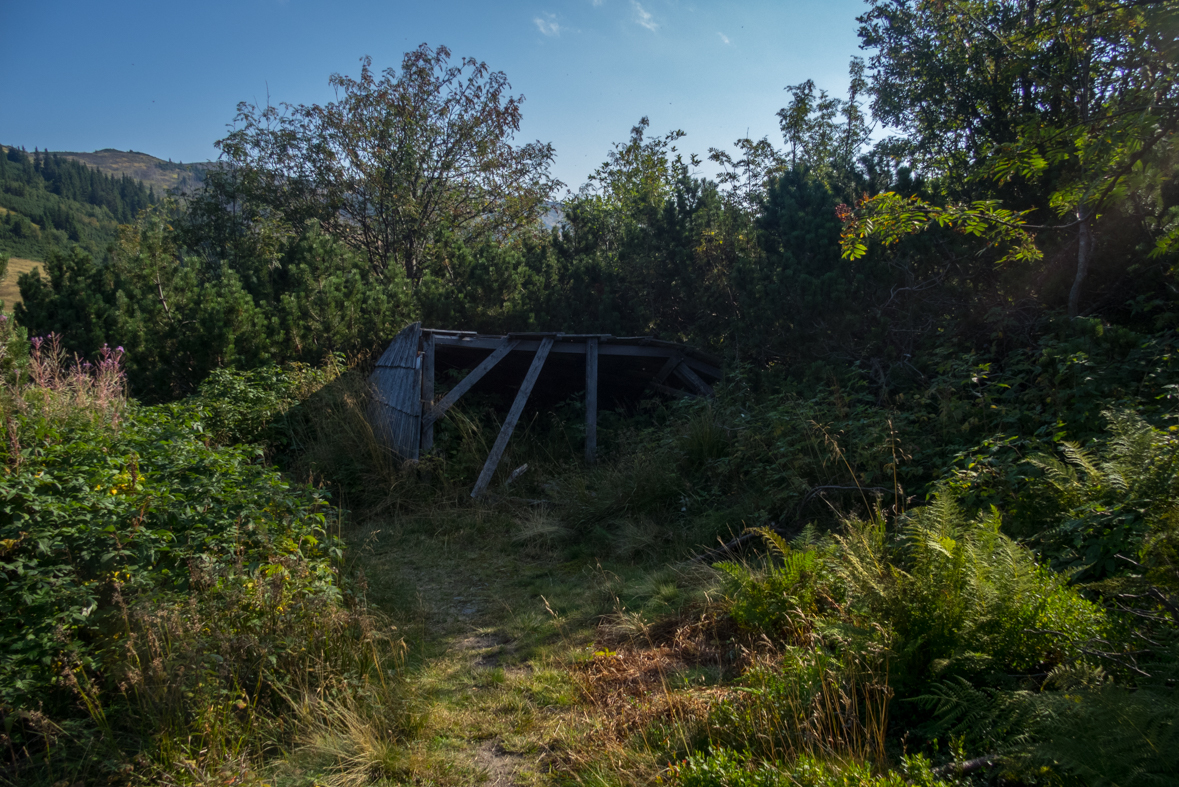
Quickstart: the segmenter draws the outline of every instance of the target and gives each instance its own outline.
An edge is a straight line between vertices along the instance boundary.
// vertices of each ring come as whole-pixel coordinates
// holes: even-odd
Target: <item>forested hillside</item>
[[[44,261],[51,249],[76,247],[97,258],[103,258],[109,245],[117,239],[119,224],[133,223],[140,211],[157,201],[155,191],[128,176],[113,177],[59,154],[36,151],[31,155],[17,148],[0,148],[0,254]]]
[[[140,182],[160,195],[169,193],[186,194],[198,188],[203,181],[205,172],[214,165],[210,162],[186,163],[166,161],[145,153],[110,149],[103,149],[92,152],[58,152],[54,154],[83,163],[107,175],[119,178],[126,176]]]
[[[47,252],[44,277],[24,276],[14,320],[0,319],[0,458],[0,713],[5,723],[2,779],[14,784],[499,784],[712,787],[1170,784],[1179,770],[1179,281],[1179,2],[1175,0],[871,0],[858,20],[868,58],[851,60],[845,99],[811,81],[788,86],[777,139],[738,139],[730,150],[690,152],[691,136],[638,120],[575,192],[552,178],[553,146],[517,140],[524,106],[502,72],[424,44],[391,68],[330,77],[335,99],[325,105],[240,106],[216,167],[183,203],[91,205],[57,159],[9,153],[5,183],[28,183],[28,213],[58,198],[110,216],[136,205],[108,255],[62,241]],[[725,358],[725,380],[711,399],[646,398],[600,414],[599,462],[581,462],[585,398],[525,412],[486,497],[469,498],[508,403],[474,391],[437,423],[433,450],[414,463],[391,454],[368,419],[373,358],[405,324],[489,332],[554,331],[648,335],[695,344]],[[703,155],[720,169],[715,180],[698,174]]]

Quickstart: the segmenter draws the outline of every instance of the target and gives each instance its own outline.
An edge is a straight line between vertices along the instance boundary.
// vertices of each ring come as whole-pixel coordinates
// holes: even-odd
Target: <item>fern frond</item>
[[[1133,690],[1106,684],[1098,688],[1072,692],[1052,692],[1038,695],[1036,703],[1041,710],[1032,730],[1039,741],[1031,753],[1032,761],[1072,772],[1086,784],[1122,787],[1149,787],[1174,784],[1175,774],[1179,773],[1179,697],[1172,687],[1145,687]]]
[[[1065,493],[1076,490],[1081,486],[1079,477],[1074,467],[1053,456],[1046,454],[1036,454],[1029,457],[1026,461],[1030,464],[1038,468],[1043,472],[1048,483],[1059,491]]]
[[[751,530],[765,540],[770,549],[780,557],[784,559],[788,558],[792,554],[792,549],[785,541],[782,536],[772,529],[763,527],[757,528]]]
[[[804,550],[808,548],[819,546],[823,540],[822,536],[813,522],[808,522],[790,543],[791,548],[797,550]]]
[[[1069,464],[1075,468],[1079,468],[1086,473],[1086,485],[1094,485],[1101,482],[1103,475],[1097,463],[1091,453],[1073,441],[1061,441],[1060,449]],[[1072,477],[1076,478],[1075,471]]]
[[[1045,686],[1051,686],[1064,691],[1098,687],[1109,683],[1109,676],[1103,668],[1082,662],[1059,665],[1050,671],[1045,682]]]
[[[1011,752],[1026,742],[1028,730],[1038,715],[1032,693],[1024,691],[1005,691],[989,688],[977,688],[963,677],[934,684],[928,693],[917,697],[915,701],[934,713],[935,721],[930,730],[933,737],[965,737],[990,749]]]

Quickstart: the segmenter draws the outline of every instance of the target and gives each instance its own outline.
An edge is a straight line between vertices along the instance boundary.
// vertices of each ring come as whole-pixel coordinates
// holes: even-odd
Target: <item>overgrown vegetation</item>
[[[216,379],[205,398],[146,408],[126,398],[121,349],[106,350],[94,365],[66,357],[56,336],[27,342],[6,318],[3,330],[4,506],[0,559],[4,608],[0,672],[8,778],[20,782],[117,778],[153,780],[182,767],[199,780],[247,774],[264,751],[298,735],[307,724],[333,727],[337,713],[381,714],[383,735],[398,736],[408,723],[400,688],[400,640],[388,624],[340,584],[339,513],[318,489],[290,482],[262,463],[252,418],[267,419],[266,403],[250,399],[246,413],[232,412]],[[329,375],[294,370],[289,377],[271,376],[295,391],[323,385]],[[261,396],[282,396],[272,387],[256,388]]]
[[[117,178],[60,155],[37,150],[31,155],[20,149],[0,146],[0,254],[43,260],[51,250],[77,246],[96,258],[104,256],[108,245],[117,238],[117,225],[133,223],[140,211],[157,201],[155,193],[141,183],[126,176]]]
[[[515,143],[521,108],[501,73],[423,45],[397,69],[333,77],[344,98],[325,107],[244,107],[202,192],[140,213],[104,255],[80,245],[48,256],[45,278],[22,277],[23,305],[0,325],[4,473],[0,480],[0,697],[6,781],[14,783],[460,783],[749,785],[1162,784],[1178,770],[1179,448],[1175,259],[1176,2],[923,3],[874,1],[860,22],[873,59],[853,62],[846,101],[804,81],[780,113],[784,147],[748,138],[709,157],[724,169],[718,183],[695,176],[680,131],[654,136],[643,118],[545,231],[537,220],[553,194],[550,146]],[[526,413],[486,500],[467,497],[502,417],[494,399],[472,392],[438,424],[434,451],[411,465],[388,453],[369,425],[366,363],[406,321],[466,329],[600,331],[690,341],[725,355],[727,379],[710,401],[640,401],[600,415],[601,462],[581,464],[583,401]],[[868,111],[904,134],[873,143]],[[435,141],[450,134],[468,146],[440,158]]]

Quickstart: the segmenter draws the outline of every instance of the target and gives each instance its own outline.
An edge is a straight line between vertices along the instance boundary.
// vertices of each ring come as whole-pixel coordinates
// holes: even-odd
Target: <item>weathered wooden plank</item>
[[[599,356],[626,357],[653,357],[664,358],[668,357],[668,350],[662,347],[646,347],[631,345],[620,345],[602,342],[599,346]],[[493,337],[482,337],[476,340],[464,340],[441,336],[435,336],[436,347],[460,347],[478,349],[492,349],[504,341]],[[684,354],[682,358],[682,363],[697,372],[714,380],[722,379],[723,374],[721,369]],[[552,349],[552,353],[564,355],[576,355],[585,353],[585,342],[576,342],[558,341]],[[533,352],[540,346],[538,341],[521,340],[515,349],[524,352]]]
[[[713,396],[713,389],[705,383],[687,364],[680,364],[675,369],[675,374],[685,380],[689,385],[698,395],[705,396]]]
[[[471,493],[471,497],[477,497],[485,491],[489,484],[532,390],[554,343],[553,337],[547,337],[541,341],[536,354],[491,450],[480,475]]]
[[[428,426],[434,423],[467,391],[505,356],[521,343],[516,339],[500,339],[497,346],[491,354],[462,380],[422,417],[423,425]],[[440,337],[435,337],[435,346],[441,344]],[[551,338],[549,342],[551,347]]]
[[[369,379],[372,393],[369,409],[370,421],[377,436],[388,448],[403,459],[419,459],[421,409],[420,400],[421,374],[418,356],[418,347],[421,336],[421,323],[413,323],[400,332],[383,354]]]
[[[587,463],[593,463],[596,458],[597,436],[598,396],[598,359],[599,339],[595,337],[586,338],[586,431],[585,454]]]
[[[421,414],[420,393],[420,369],[400,367],[377,367],[370,378],[374,394],[374,400],[384,406],[404,414],[420,418]]]
[[[395,337],[377,362],[376,366],[413,368],[416,364],[416,359],[418,351],[418,345],[422,331],[420,322],[416,322],[407,326]]]
[[[488,336],[458,337],[437,335],[436,340],[436,347],[455,347],[493,350],[502,345],[506,337]],[[520,350],[534,351],[539,348],[540,341],[534,340],[522,340],[517,345]]]
[[[721,380],[723,377],[723,372],[721,368],[704,362],[692,357],[691,355],[685,355],[683,363],[697,372],[708,376],[715,380]]]
[[[620,344],[611,341],[601,341],[599,355],[642,357],[667,357],[669,351],[666,347]],[[493,349],[503,342],[502,338],[491,336],[465,338],[437,335],[436,346],[456,347],[482,349]],[[553,347],[552,352],[559,354],[585,354],[585,344],[583,340],[566,341],[569,337],[563,337]],[[521,339],[517,349],[527,352],[534,352],[539,348],[540,340]],[[694,365],[701,362],[693,361]]]
[[[425,333],[422,338],[422,383],[420,408],[421,412],[425,412],[432,408],[434,403],[435,367],[434,337],[432,333]],[[422,424],[421,431],[420,450],[424,452],[432,449],[434,440],[434,424],[431,422]]]

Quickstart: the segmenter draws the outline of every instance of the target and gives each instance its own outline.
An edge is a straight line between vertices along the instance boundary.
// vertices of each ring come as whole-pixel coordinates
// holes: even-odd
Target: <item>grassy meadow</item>
[[[83,163],[113,177],[127,176],[153,188],[159,196],[174,191],[183,193],[197,188],[201,182],[206,164],[193,164],[173,163],[141,152],[105,149],[93,152],[60,152],[61,156]]]
[[[0,283],[0,298],[3,302],[6,309],[11,310],[13,306],[21,300],[20,290],[17,284],[18,279],[21,274],[35,270],[41,271],[42,263],[38,261],[10,256],[6,275]]]

